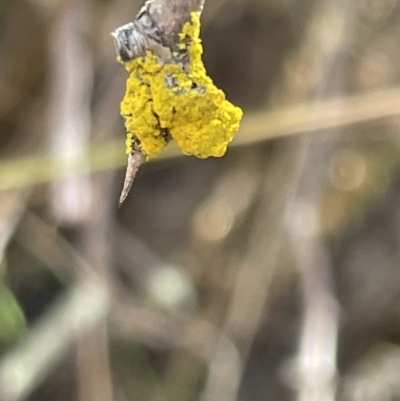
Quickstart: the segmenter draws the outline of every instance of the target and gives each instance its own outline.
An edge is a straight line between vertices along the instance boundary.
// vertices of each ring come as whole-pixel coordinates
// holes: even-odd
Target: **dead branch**
[[[115,40],[117,52],[122,61],[128,61],[144,55],[149,50],[157,56],[161,62],[174,62],[173,52],[178,50],[179,34],[184,24],[191,19],[191,12],[200,12],[202,11],[205,0],[148,0],[139,12],[135,21],[122,26],[112,33]],[[139,167],[146,159],[139,145],[133,147],[132,152],[128,159],[128,164],[125,177],[123,189],[119,201],[120,206],[124,201],[130,190]]]

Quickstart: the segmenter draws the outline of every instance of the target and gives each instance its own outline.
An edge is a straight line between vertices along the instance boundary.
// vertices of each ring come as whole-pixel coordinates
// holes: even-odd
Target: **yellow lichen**
[[[189,57],[189,66],[188,70],[182,65],[170,63],[164,64],[155,55],[148,51],[146,55],[125,63],[125,67],[130,73],[127,83],[126,93],[121,105],[121,113],[124,117],[127,131],[127,153],[132,153],[134,144],[138,142],[142,152],[148,157],[156,156],[166,145],[170,136],[177,141],[178,145],[186,155],[194,155],[201,158],[224,155],[228,144],[232,139],[239,126],[242,115],[242,110],[226,100],[224,92],[216,87],[208,76],[201,58],[203,50],[199,36],[200,30],[200,24],[199,13],[191,13],[191,20],[184,25],[179,37],[178,48],[187,49]]]

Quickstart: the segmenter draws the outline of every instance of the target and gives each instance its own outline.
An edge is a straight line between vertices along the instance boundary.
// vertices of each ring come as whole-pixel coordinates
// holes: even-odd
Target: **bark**
[[[173,45],[173,41],[176,40],[176,36],[180,31],[183,25],[189,18],[192,11],[202,11],[204,3],[204,0],[154,0],[150,5],[150,12],[156,23],[161,29],[164,34],[164,39]]]
[[[119,200],[120,207],[125,200],[129,193],[138,170],[141,165],[145,160],[144,156],[140,152],[136,152],[129,155],[128,160],[128,165],[126,171],[124,183],[122,191]]]

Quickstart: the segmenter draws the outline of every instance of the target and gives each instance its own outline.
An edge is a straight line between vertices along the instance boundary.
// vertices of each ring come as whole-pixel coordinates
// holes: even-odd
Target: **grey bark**
[[[141,153],[137,151],[129,155],[128,159],[128,163],[125,176],[123,187],[119,200],[120,207],[125,200],[129,193],[138,170],[141,165],[145,160],[145,158]]]
[[[196,11],[202,11],[204,3],[204,0],[155,0],[150,2],[149,3],[149,11],[155,22],[160,27],[164,34],[165,39],[174,39],[174,36],[180,31],[182,26],[189,18],[191,12]]]

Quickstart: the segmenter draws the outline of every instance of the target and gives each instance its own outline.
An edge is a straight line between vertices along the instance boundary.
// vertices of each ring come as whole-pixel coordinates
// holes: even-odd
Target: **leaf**
[[[13,294],[4,284],[0,283],[0,343],[7,344],[13,343],[23,336],[26,330],[27,324],[24,314],[17,300]]]

